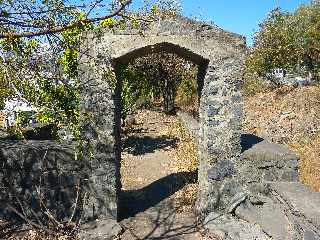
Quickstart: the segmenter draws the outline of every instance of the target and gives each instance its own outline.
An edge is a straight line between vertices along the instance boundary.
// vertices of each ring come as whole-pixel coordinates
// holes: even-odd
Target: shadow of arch
[[[197,172],[181,172],[177,173],[174,173],[160,179],[141,189],[133,190],[121,191],[119,202],[120,206],[120,212],[119,216],[120,220],[132,217],[139,213],[144,211],[156,205],[165,199],[169,197],[181,189],[188,184],[197,182]]]
[[[263,141],[264,139],[252,134],[242,134],[241,137],[241,151],[243,152],[250,149],[251,148],[255,145]]]
[[[153,137],[147,136],[139,137],[135,136],[131,136],[126,139],[125,140],[123,144],[123,151],[135,155],[133,156],[143,155],[149,153],[153,153],[157,150],[162,149],[166,149],[170,147],[175,147],[178,141],[178,139],[164,136],[160,137]]]

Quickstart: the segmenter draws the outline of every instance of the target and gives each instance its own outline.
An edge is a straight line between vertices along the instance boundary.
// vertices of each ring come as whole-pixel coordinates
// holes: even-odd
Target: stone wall
[[[53,216],[60,220],[68,220],[73,213],[78,217],[82,202],[80,198],[83,191],[82,186],[85,177],[84,168],[81,162],[75,160],[75,146],[60,144],[49,141],[1,141],[0,146],[0,218],[4,219],[17,218],[16,214],[9,208],[13,207],[30,219],[48,219],[48,215],[45,213],[47,208]],[[78,204],[76,209],[75,203],[77,198],[77,194],[79,194]]]
[[[211,212],[204,223],[207,230],[208,238],[217,238],[225,240],[237,240],[241,239],[252,240],[267,240],[271,239],[278,240],[290,239],[295,240],[320,240],[320,211],[319,207],[320,201],[320,193],[312,192],[311,189],[297,182],[268,182],[268,190],[258,198],[246,197],[233,209],[232,214],[223,215]]]
[[[243,152],[239,158],[234,162],[227,160],[220,161],[207,170],[208,178],[210,183],[215,182],[222,182],[221,186],[217,191],[220,196],[219,202],[216,202],[218,208],[224,206],[227,212],[234,208],[234,204],[242,200],[247,197],[254,199],[269,190],[264,186],[271,182],[299,182],[299,176],[298,170],[299,162],[299,156],[285,146],[268,142],[257,137],[246,134],[241,135]],[[198,132],[200,127],[199,122],[187,113],[179,112],[178,117],[188,131],[192,135],[200,142]],[[216,207],[214,210],[217,211]]]
[[[298,155],[283,145],[276,144],[272,143],[268,143],[267,141],[262,141],[246,151],[242,154],[241,163],[241,167],[238,168],[241,173],[241,178],[245,180],[245,182],[249,183],[270,182],[276,181],[281,182],[295,182],[299,181],[299,172],[298,174],[299,159],[300,159]]]

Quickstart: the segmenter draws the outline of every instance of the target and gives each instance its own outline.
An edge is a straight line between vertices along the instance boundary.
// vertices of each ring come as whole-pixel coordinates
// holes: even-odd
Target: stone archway
[[[99,217],[110,217],[117,218],[118,212],[118,195],[121,187],[120,178],[120,96],[121,86],[117,82],[117,63],[125,64],[133,59],[153,52],[164,51],[177,54],[181,57],[194,62],[199,66],[198,77],[200,101],[200,112],[199,155],[200,159],[199,174],[199,191],[197,207],[200,212],[207,212],[214,209],[222,209],[226,208],[234,194],[229,191],[223,192],[223,186],[230,183],[236,174],[235,164],[241,151],[240,142],[240,129],[242,110],[241,95],[239,90],[242,77],[242,67],[245,50],[245,41],[241,36],[221,30],[217,27],[179,17],[179,18],[166,20],[150,26],[141,34],[131,30],[112,32],[88,32],[83,38],[80,48],[80,78],[82,138],[84,145],[84,165],[88,167],[86,184],[89,195],[86,200],[85,211],[85,218]]]

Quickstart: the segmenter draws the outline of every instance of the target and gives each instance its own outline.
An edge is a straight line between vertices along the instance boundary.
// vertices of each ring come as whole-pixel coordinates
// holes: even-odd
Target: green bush
[[[271,89],[272,89],[272,85],[268,82],[266,80],[262,79],[257,76],[253,75],[246,75],[244,79],[244,83],[242,87],[242,92],[244,96],[250,96],[254,95],[258,93],[265,92]]]

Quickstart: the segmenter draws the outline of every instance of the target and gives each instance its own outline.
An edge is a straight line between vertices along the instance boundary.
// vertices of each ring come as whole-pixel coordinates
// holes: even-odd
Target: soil
[[[189,138],[182,138],[181,131],[177,130],[181,126],[175,116],[168,116],[162,113],[155,111],[144,110],[139,112],[135,115],[135,123],[124,128],[122,161],[121,163],[122,191],[120,199],[121,207],[121,215],[122,219],[121,224],[125,230],[120,239],[124,240],[141,239],[174,239],[199,240],[203,239],[201,234],[202,230],[193,211],[197,189],[197,172],[192,169],[192,163],[187,163],[179,157],[179,149],[187,142],[192,145]],[[190,147],[191,151],[195,149]]]

